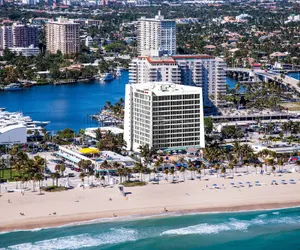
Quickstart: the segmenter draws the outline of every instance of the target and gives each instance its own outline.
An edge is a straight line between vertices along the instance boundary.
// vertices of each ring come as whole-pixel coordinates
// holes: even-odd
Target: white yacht
[[[6,109],[0,109],[0,127],[4,127],[16,125],[20,125],[25,126],[27,130],[35,131],[37,130],[42,136],[43,134],[43,128],[51,122],[47,121],[33,121],[30,116],[24,116],[23,113],[19,112],[9,112],[4,110]]]
[[[119,66],[116,70],[116,77],[119,77],[117,78],[121,77],[122,73],[121,74],[121,69]]]
[[[16,83],[11,83],[13,84],[10,84],[4,87],[3,89],[6,91],[13,91],[22,90],[22,86],[21,85]]]

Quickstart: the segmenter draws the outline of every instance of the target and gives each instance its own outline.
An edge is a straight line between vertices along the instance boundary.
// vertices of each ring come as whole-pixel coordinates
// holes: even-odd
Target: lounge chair
[[[232,188],[236,188],[237,186],[236,187],[235,183],[231,182],[230,184]]]
[[[292,184],[296,184],[295,180],[294,179],[290,179],[289,183]]]
[[[288,183],[284,180],[281,180],[281,184],[286,185]]]

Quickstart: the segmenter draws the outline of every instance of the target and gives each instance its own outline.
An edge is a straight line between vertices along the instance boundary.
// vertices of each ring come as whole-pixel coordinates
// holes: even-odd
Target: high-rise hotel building
[[[129,69],[130,73],[129,78],[129,83],[134,84],[140,84],[150,82],[172,82],[178,84],[201,87],[203,92],[204,106],[206,107],[210,107],[214,105],[220,105],[224,102],[218,97],[226,93],[226,77],[225,73],[226,65],[223,59],[218,58],[208,55],[175,55],[170,57],[158,57],[140,56],[132,60]]]
[[[79,52],[80,43],[79,36],[79,24],[68,20],[67,18],[61,18],[58,18],[58,21],[53,21],[46,24],[46,33],[47,51],[51,53],[56,53],[61,50],[62,54],[71,54]]]
[[[190,147],[204,148],[205,144],[204,137],[203,105],[202,100],[202,90],[200,87],[186,86],[172,83],[162,82],[152,82],[143,84],[126,84],[125,103],[124,140],[126,141],[128,150],[137,151],[139,146],[147,144],[155,149],[189,148]]]
[[[176,54],[176,20],[169,20],[165,19],[159,12],[158,15],[153,18],[148,18],[142,17],[138,20],[137,35],[138,53],[142,56],[155,56],[168,55],[172,55]]]

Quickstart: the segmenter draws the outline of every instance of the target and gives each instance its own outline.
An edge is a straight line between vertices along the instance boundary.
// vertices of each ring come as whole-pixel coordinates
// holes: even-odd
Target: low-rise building
[[[25,125],[20,124],[17,124],[13,125],[9,125],[1,127],[0,128],[0,145],[8,145],[19,144],[23,144],[27,143],[27,130]]]
[[[32,45],[28,47],[13,47],[9,48],[10,51],[16,53],[18,55],[22,55],[26,57],[33,56],[37,56],[40,52],[39,48],[35,47]]]

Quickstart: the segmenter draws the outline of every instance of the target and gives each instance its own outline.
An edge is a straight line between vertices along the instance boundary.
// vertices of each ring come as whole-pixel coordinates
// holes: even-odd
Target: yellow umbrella
[[[101,152],[97,149],[95,148],[94,148],[83,148],[79,150],[80,153],[85,154],[97,154]]]

